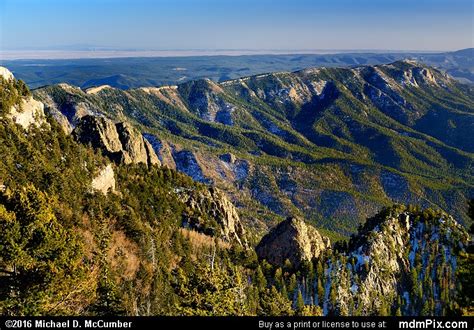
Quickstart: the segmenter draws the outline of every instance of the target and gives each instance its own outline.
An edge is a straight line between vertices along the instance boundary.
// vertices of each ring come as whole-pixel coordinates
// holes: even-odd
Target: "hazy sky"
[[[474,18],[473,0],[268,0],[60,0],[0,0],[0,46],[1,50],[78,48],[88,46],[134,49],[290,49],[363,49],[406,50],[453,50],[474,46]]]

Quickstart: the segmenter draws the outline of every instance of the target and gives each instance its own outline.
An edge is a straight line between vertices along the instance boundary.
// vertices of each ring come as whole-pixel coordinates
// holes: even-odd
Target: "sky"
[[[223,50],[445,50],[453,50],[474,47],[474,0],[154,0],[0,0],[0,50],[79,50],[85,48],[96,48],[130,50]]]

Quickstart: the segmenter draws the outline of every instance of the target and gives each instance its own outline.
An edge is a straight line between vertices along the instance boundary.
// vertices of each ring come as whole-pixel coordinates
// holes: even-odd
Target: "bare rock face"
[[[130,124],[122,122],[115,125],[118,133],[123,151],[124,163],[135,163],[156,164],[160,163],[158,158],[151,145],[138,131],[133,128]]]
[[[457,250],[462,250],[469,244],[470,236],[451,216],[441,212],[428,215],[418,211],[413,212],[405,209],[392,208],[389,213],[384,211],[381,215],[367,220],[357,235],[352,236],[347,250],[342,258],[327,261],[328,269],[326,274],[330,284],[335,288],[336,298],[332,303],[327,295],[324,304],[325,316],[331,311],[337,315],[350,315],[356,313],[360,315],[376,315],[399,299],[403,301],[399,307],[402,315],[419,315],[421,307],[415,304],[416,289],[422,285],[426,279],[430,280],[435,299],[439,299],[437,294],[446,283],[455,281]],[[419,281],[413,284],[413,272],[420,272]],[[442,310],[438,309],[434,313],[438,313]]]
[[[104,193],[102,194],[106,194],[109,192],[115,192],[115,177],[112,165],[110,164],[109,164],[99,172],[99,173],[92,181],[92,182],[91,186],[93,191],[98,191]]]
[[[291,262],[294,267],[298,267],[302,261],[310,261],[314,258],[318,258],[322,252],[330,248],[331,246],[329,238],[323,236],[313,227],[306,224],[303,220],[293,217],[289,217],[275,227],[265,236],[262,239],[256,248],[256,252],[260,258],[265,259],[273,265],[283,266],[287,259]]]
[[[0,76],[4,78],[3,79],[7,80],[11,80],[14,79],[14,76],[11,71],[10,72],[7,68],[0,66]]]
[[[367,241],[361,240],[361,244],[354,247],[353,251],[349,253],[349,258],[356,260],[354,265],[351,270],[358,273],[363,274],[360,278],[360,284],[350,280],[350,276],[346,276],[347,269],[342,269],[334,266],[333,278],[342,278],[337,291],[338,303],[336,307],[340,314],[348,314],[350,309],[350,302],[357,298],[359,307],[365,311],[373,311],[380,310],[381,301],[394,299],[397,293],[397,289],[400,285],[401,273],[408,274],[410,270],[409,262],[404,258],[410,246],[409,241],[410,236],[408,231],[410,219],[408,215],[403,214],[397,217],[390,218],[385,221],[383,225],[384,229],[377,227],[370,233],[370,239]]]
[[[81,118],[73,132],[73,136],[80,142],[86,144],[90,144],[95,148],[101,149],[105,155],[117,163],[123,163],[127,164],[134,163],[143,163],[149,165],[155,164],[159,166],[160,162],[152,147],[149,142],[145,140],[139,132],[128,123],[114,123],[110,120],[106,118],[87,115]]]
[[[47,123],[44,111],[44,104],[34,99],[30,96],[22,98],[20,103],[11,107],[7,113],[7,116],[11,118],[15,123],[21,125],[24,129],[28,129],[32,125],[39,127],[45,123]],[[0,66],[0,77],[7,81],[15,79],[14,74],[6,68]]]
[[[223,192],[216,188],[213,187],[197,191],[180,191],[180,198],[193,212],[193,214],[206,214],[212,217],[206,220],[199,216],[190,220],[189,226],[198,231],[206,226],[209,220],[217,222],[219,232],[218,236],[223,239],[230,242],[235,242],[246,248],[248,245],[245,236],[245,231],[236,208]]]
[[[21,125],[23,128],[28,129],[32,125],[39,127],[40,126],[45,123],[47,123],[44,111],[44,107],[43,103],[36,100],[31,97],[26,97],[21,100],[20,106],[14,106],[12,107],[8,116],[17,124]]]
[[[155,135],[148,133],[143,133],[143,137],[147,140],[146,146],[151,146],[153,150],[157,156],[162,165],[167,167],[171,169],[176,169],[176,164],[173,158],[172,153],[173,149],[171,144],[159,138]]]

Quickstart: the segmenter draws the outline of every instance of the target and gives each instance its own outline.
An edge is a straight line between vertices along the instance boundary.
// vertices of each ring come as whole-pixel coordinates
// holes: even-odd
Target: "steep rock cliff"
[[[133,163],[143,163],[149,165],[160,164],[159,160],[150,144],[137,130],[127,123],[118,123],[116,124],[107,118],[88,115],[81,118],[72,133],[75,138],[82,143],[87,144],[91,144],[94,148],[101,149],[103,153],[116,162],[128,164]]]
[[[314,227],[306,224],[303,220],[293,217],[289,217],[274,228],[265,236],[262,239],[256,248],[256,251],[259,257],[266,260],[274,265],[283,266],[287,258],[295,268],[299,267],[302,261],[311,261],[315,258],[318,258],[321,253],[331,247],[330,240],[326,237],[322,236]]]
[[[422,211],[408,210],[404,207],[394,207],[383,212],[377,216],[368,220],[364,226],[360,228],[358,235],[352,237],[347,251],[327,261],[326,282],[327,289],[324,310],[326,314],[347,315],[351,314],[366,315],[379,314],[386,315],[398,313],[404,315],[419,315],[425,313],[429,315],[440,315],[445,313],[454,294],[454,286],[457,267],[457,255],[466,248],[470,238],[465,229],[450,216],[442,212],[428,210]],[[335,291],[335,301],[330,298],[332,289]]]
[[[188,207],[188,223],[184,225],[203,232],[212,236],[216,235],[225,240],[231,242],[235,242],[247,248],[248,244],[245,235],[245,230],[242,224],[237,210],[235,207],[223,192],[216,188],[210,187],[210,188],[199,190],[176,190],[180,198]]]

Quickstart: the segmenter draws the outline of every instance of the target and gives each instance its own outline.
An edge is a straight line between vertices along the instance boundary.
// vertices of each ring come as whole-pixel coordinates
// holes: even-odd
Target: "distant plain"
[[[84,52],[82,55],[77,52],[68,53],[71,58],[56,59],[22,59],[8,60],[9,56],[1,55],[0,64],[10,69],[18,78],[23,80],[32,88],[59,83],[67,83],[85,88],[93,86],[104,85],[125,89],[147,86],[175,85],[186,81],[206,78],[216,81],[223,81],[263,73],[283,71],[295,71],[310,67],[341,67],[389,63],[402,59],[412,59],[443,70],[464,83],[474,83],[474,48],[451,52],[438,53],[428,52],[369,52],[351,51],[327,54],[331,51],[312,51],[318,53],[281,54],[276,51],[271,54],[259,54],[248,51],[241,55],[244,51],[175,51],[146,53],[133,51],[119,53],[111,51]],[[54,57],[52,52],[43,54],[35,52],[37,57]],[[96,58],[73,58],[88,55]],[[65,53],[59,53],[55,56],[66,57]],[[23,56],[27,58],[29,53],[23,51]],[[21,56],[10,54],[10,58]]]

